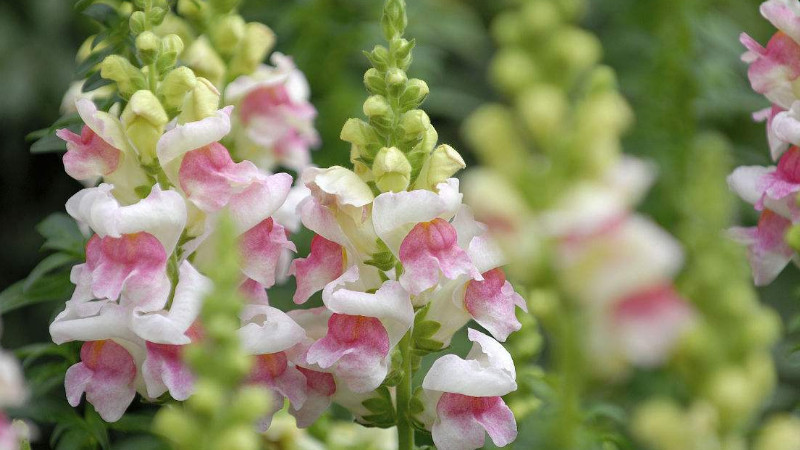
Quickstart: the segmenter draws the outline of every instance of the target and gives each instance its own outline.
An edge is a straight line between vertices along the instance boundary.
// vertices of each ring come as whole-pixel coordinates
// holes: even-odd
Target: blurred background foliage
[[[737,34],[744,30],[765,44],[773,30],[757,13],[760,0],[592,0],[583,24],[600,38],[604,48],[604,62],[616,69],[621,89],[634,108],[637,122],[625,141],[626,151],[656,162],[661,177],[642,208],[673,233],[678,225],[686,169],[692,162],[692,142],[699,131],[717,131],[732,144],[735,164],[770,164],[763,125],[752,122],[751,113],[768,105],[749,89]],[[65,175],[58,154],[30,154],[26,133],[48,126],[60,116],[59,107],[75,68],[74,56],[83,39],[94,32],[94,24],[72,12],[72,2],[61,0],[1,0],[0,7],[0,173],[2,221],[0,225],[0,290],[25,277],[42,257],[39,249],[44,241],[34,227],[53,212],[63,211],[64,201],[82,186]],[[241,10],[246,19],[260,21],[272,27],[278,35],[277,50],[292,56],[309,79],[323,143],[312,157],[319,166],[347,163],[349,147],[337,137],[346,118],[359,116],[365,94],[361,80],[368,63],[362,52],[381,40],[378,22],[381,2],[373,0],[246,0]],[[462,121],[475,107],[496,97],[486,80],[488,63],[494,49],[486,27],[505,1],[467,0],[409,0],[409,35],[418,41],[411,75],[429,81],[431,94],[425,105],[443,142],[452,144],[472,164],[475,160],[458,135]],[[54,303],[43,303],[8,314],[3,320],[2,346],[8,348],[49,340],[47,326],[54,312]],[[800,357],[790,351],[800,341],[797,331],[775,350],[782,384],[774,400],[796,404],[800,381]],[[798,314],[798,270],[787,270],[776,282],[760,291],[763,300],[777,308],[786,322]],[[740,222],[750,225],[757,219],[751,208],[741,208]],[[47,294],[64,300],[72,290],[61,284]]]

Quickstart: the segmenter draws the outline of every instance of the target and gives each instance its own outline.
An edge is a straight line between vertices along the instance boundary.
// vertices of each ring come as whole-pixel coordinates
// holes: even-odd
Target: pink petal
[[[150,342],[146,342],[147,356],[142,368],[143,375],[147,389],[148,396],[156,398],[168,391],[175,400],[182,401],[188,399],[192,392],[194,384],[194,377],[182,357],[184,346],[176,345],[157,344]]]
[[[795,0],[768,0],[761,4],[760,10],[761,14],[777,28],[788,35],[796,42],[800,42],[800,7]]]
[[[306,378],[297,368],[288,364],[288,360],[285,352],[280,352],[269,354],[257,355],[254,360],[254,364],[247,382],[254,383],[263,384],[272,390],[289,399],[292,404],[297,408],[301,408],[306,398]]]
[[[116,300],[123,296],[125,300],[145,310],[154,311],[162,308],[167,300],[171,284],[166,273],[167,256],[163,246],[153,235],[143,232],[124,235],[120,238],[92,236],[86,247],[87,266],[92,274],[92,292],[96,298]]]
[[[296,247],[287,237],[287,233],[282,226],[274,222],[272,218],[267,218],[243,234],[240,241],[240,248],[242,255],[242,271],[249,277],[267,288],[274,286],[277,273],[278,264],[282,254],[286,250],[296,251]]]
[[[753,273],[755,284],[759,286],[766,285],[773,281],[790,261],[795,252],[786,244],[784,237],[791,226],[791,222],[769,209],[765,209],[762,213],[757,226],[753,228],[734,228],[730,230],[732,237],[738,241],[748,245],[748,257]]]
[[[227,149],[219,143],[215,142],[204,147],[188,152],[182,160],[179,171],[179,178],[181,187],[191,201],[205,212],[216,212],[227,204],[236,191],[237,186],[246,184],[258,174],[258,170],[249,160],[237,164],[233,162]]]
[[[331,397],[336,393],[336,384],[332,374],[312,370],[301,367],[296,368],[305,376],[307,389],[306,391],[307,397],[301,408],[290,407],[290,411],[296,418],[297,426],[303,428],[311,426],[322,414],[327,409],[331,402]]]
[[[752,87],[755,91],[764,95],[772,102],[784,108],[789,108],[795,99],[791,84],[800,74],[800,46],[788,36],[781,32],[777,32],[770,40],[766,48],[761,48],[748,35],[743,35],[741,40],[750,50],[750,55],[747,59],[751,61],[748,74]]]
[[[413,295],[418,295],[422,292],[434,286],[438,283],[440,272],[448,279],[454,279],[461,275],[467,275],[474,279],[481,280],[482,276],[478,272],[464,249],[458,248],[456,231],[450,223],[442,219],[437,218],[432,221],[417,224],[405,238],[400,245],[399,255],[405,271],[400,278],[401,284]]]
[[[617,333],[630,361],[639,366],[652,367],[662,364],[668,357],[678,339],[686,330],[694,318],[694,312],[687,302],[677,293],[671,285],[660,285],[638,292],[623,299],[614,306],[614,329]]]
[[[58,129],[55,135],[67,142],[67,152],[62,156],[66,172],[72,177],[78,180],[86,180],[107,175],[117,169],[121,156],[121,150],[114,147],[105,141],[87,126],[84,124],[80,136],[67,129]]]
[[[446,393],[441,396],[436,406],[438,417],[432,428],[433,439],[438,449],[442,450],[457,449],[475,449],[483,447],[485,440],[485,432],[488,432],[496,446],[502,447],[514,441],[517,434],[516,423],[513,414],[500,397],[473,397],[450,393]]]
[[[483,273],[483,281],[470,280],[467,285],[464,300],[464,305],[467,310],[479,324],[485,328],[498,340],[505,341],[509,334],[520,329],[521,325],[515,315],[515,305],[527,311],[527,307],[524,301],[506,279],[504,272],[499,268]]]
[[[297,282],[297,287],[293,299],[296,304],[305,303],[311,295],[320,290],[330,282],[338,278],[344,272],[345,254],[342,246],[319,235],[315,235],[312,240],[309,257],[296,259],[292,263],[289,273],[295,275]]]
[[[103,419],[108,422],[114,422],[120,419],[135,396],[134,382],[137,371],[133,357],[121,346],[110,340],[85,342],[81,349],[81,362],[71,367],[67,372],[65,380],[65,387],[70,404],[76,406],[80,399],[81,394],[85,391],[87,401],[92,404]]]
[[[277,212],[287,199],[292,186],[292,176],[286,173],[279,173],[265,176],[263,173],[252,180],[246,188],[231,197],[228,208],[239,230],[243,232],[254,227]]]
[[[307,354],[307,360],[309,364],[316,364],[325,369],[335,366],[334,370],[337,375],[342,377],[351,389],[356,392],[368,392],[378,387],[385,377],[388,369],[384,359],[388,354],[390,346],[388,333],[379,320],[373,317],[353,316],[338,314],[333,314],[328,322],[328,334],[310,347]]]

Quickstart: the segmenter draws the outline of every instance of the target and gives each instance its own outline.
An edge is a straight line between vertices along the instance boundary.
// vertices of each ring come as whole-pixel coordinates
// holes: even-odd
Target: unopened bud
[[[395,87],[399,87],[405,84],[407,80],[407,75],[403,70],[396,68],[392,68],[386,71],[386,83],[390,88]]]
[[[371,52],[366,53],[367,57],[376,69],[381,72],[387,70],[389,63],[389,52],[387,48],[380,45],[376,45]]]
[[[490,78],[500,89],[509,94],[515,94],[525,87],[538,81],[540,77],[539,72],[535,64],[525,50],[510,48],[499,51],[491,63],[490,68]]]
[[[376,184],[382,192],[398,192],[406,190],[410,182],[410,178],[412,167],[405,155],[400,150],[395,147],[383,147],[377,154],[374,162],[372,166],[372,171],[375,178]]]
[[[402,69],[407,69],[411,62],[411,51],[414,46],[414,42],[399,38],[397,39],[392,39],[390,43],[390,52],[393,56],[398,66]]]
[[[224,56],[228,56],[232,55],[239,43],[245,35],[246,29],[246,24],[243,18],[239,15],[229,15],[222,18],[214,27],[211,34],[216,49]]]
[[[519,98],[516,105],[517,109],[528,129],[540,144],[550,142],[552,138],[560,133],[569,105],[563,91],[553,86],[545,84],[539,84],[524,91]]]
[[[725,425],[735,427],[749,419],[756,411],[761,399],[751,381],[741,369],[732,367],[718,371],[711,379],[706,389],[706,394],[711,402],[716,406]]]
[[[147,20],[144,11],[135,11],[131,13],[129,20],[129,25],[131,32],[135,35],[142,33],[146,28]]]
[[[219,14],[225,14],[231,12],[240,2],[240,0],[211,0],[210,2],[213,9]]]
[[[196,384],[193,393],[187,403],[195,410],[203,414],[212,415],[221,407],[225,401],[223,389],[208,381],[201,381]]]
[[[414,109],[403,114],[399,125],[404,135],[404,140],[409,141],[422,138],[423,134],[426,133],[431,124],[429,117],[424,111],[418,109]]]
[[[147,90],[139,90],[132,95],[121,116],[121,120],[127,136],[139,154],[142,161],[145,165],[151,164],[156,159],[156,145],[163,132],[164,127],[169,119],[162,105],[153,93]]]
[[[194,70],[196,75],[209,79],[213,84],[218,85],[222,83],[226,69],[225,63],[212,47],[204,35],[194,41],[188,48],[183,56],[183,60],[186,65]]]
[[[529,155],[526,146],[514,124],[514,115],[506,107],[499,105],[486,105],[475,111],[467,120],[462,129],[466,139],[478,153],[484,163],[508,175],[512,178],[526,174],[529,166],[528,161]]]
[[[265,413],[269,407],[271,399],[267,391],[263,388],[259,386],[243,386],[237,394],[231,405],[231,415],[243,422],[251,422],[257,419]]]
[[[180,114],[178,117],[178,123],[184,123],[198,121],[214,115],[219,107],[220,97],[220,93],[210,81],[204,78],[198,77],[192,89],[185,95]]]
[[[507,46],[519,43],[523,40],[523,36],[524,28],[517,11],[507,11],[498,15],[493,21],[491,27],[492,37],[502,46]]]
[[[362,120],[354,118],[349,118],[343,126],[340,137],[343,141],[348,142],[359,147],[365,147],[368,143],[373,142],[375,137],[371,127],[367,123]]]
[[[363,105],[363,110],[364,114],[371,118],[378,116],[385,116],[391,112],[391,107],[385,97],[378,95],[374,95],[367,98]]]
[[[165,107],[170,110],[177,110],[182,106],[185,96],[189,90],[193,88],[196,82],[196,77],[191,69],[185,66],[174,69],[166,75],[159,87],[159,94],[164,100]]]
[[[554,46],[551,50],[557,59],[570,73],[578,73],[597,64],[602,55],[602,47],[597,37],[591,33],[576,27],[572,27],[559,30],[552,40]]]
[[[161,45],[161,41],[152,31],[144,31],[136,38],[135,43],[138,55],[143,64],[148,65],[156,61]]]
[[[172,69],[177,62],[178,57],[183,50],[183,41],[177,34],[170,34],[161,39],[161,51],[156,63],[159,73],[164,73]]]
[[[366,72],[364,76],[364,83],[367,89],[373,94],[380,95],[384,95],[386,92],[386,83],[384,78],[378,70],[374,68],[369,68]]]
[[[101,76],[117,83],[118,90],[122,96],[127,98],[140,89],[145,89],[147,85],[144,75],[139,69],[134,66],[124,57],[117,55],[108,55],[101,64]]]
[[[149,22],[154,25],[158,25],[162,23],[168,11],[167,9],[160,7],[152,7],[146,15]]]
[[[433,187],[450,178],[458,171],[465,168],[466,164],[460,154],[455,149],[448,145],[444,144],[437,147],[431,154],[428,161],[429,168],[428,169],[427,179],[429,186]]]
[[[195,0],[178,0],[177,6],[177,10],[180,15],[186,17],[191,17],[198,18],[202,16],[204,11],[207,6],[207,2],[199,2]]]
[[[546,34],[562,23],[561,15],[555,2],[545,1],[538,1],[534,2],[527,2],[520,12],[520,19],[521,25],[525,32],[534,36]]]
[[[211,443],[210,448],[224,448],[230,450],[259,450],[259,435],[249,426],[238,426],[226,429],[216,440]]]
[[[275,34],[268,26],[254,22],[246,24],[244,35],[240,42],[232,59],[230,67],[231,76],[235,76],[252,73],[264,59],[274,45],[275,41]]]
[[[407,20],[404,2],[403,0],[388,0],[384,6],[383,14],[381,20],[381,24],[384,36],[389,42],[394,38],[402,35],[407,25]]]
[[[425,81],[414,78],[407,81],[404,92],[400,95],[400,108],[404,111],[410,110],[416,108],[422,104],[429,94],[429,89],[427,84]]]
[[[790,227],[785,236],[785,241],[791,248],[797,252],[800,251],[800,225],[794,225]]]

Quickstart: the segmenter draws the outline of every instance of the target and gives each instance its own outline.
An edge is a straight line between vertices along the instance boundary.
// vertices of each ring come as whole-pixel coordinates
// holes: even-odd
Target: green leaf
[[[94,67],[105,59],[108,55],[112,54],[114,49],[111,47],[105,47],[89,54],[77,67],[75,75],[78,78],[84,78]]]
[[[42,248],[52,250],[63,251],[74,256],[80,260],[84,259],[84,249],[86,241],[77,224],[70,216],[62,213],[53,213],[37,225],[36,229],[46,240]]]
[[[108,434],[106,423],[101,419],[99,415],[93,407],[87,407],[85,410],[85,427],[104,450],[109,450],[111,446]]]
[[[74,7],[76,11],[81,12],[87,8],[95,2],[97,0],[79,0],[75,3]]]
[[[66,143],[64,141],[53,134],[47,134],[39,139],[31,145],[30,152],[36,154],[43,153],[62,152],[66,152]]]
[[[81,13],[104,25],[109,26],[113,23],[114,19],[118,19],[119,15],[116,9],[109,5],[101,3],[96,3],[85,8]]]
[[[69,298],[74,288],[72,284],[69,280],[68,274],[63,274],[47,275],[42,277],[26,291],[24,289],[24,280],[13,284],[0,294],[0,316],[9,312],[23,307],[45,302],[59,300],[63,301]]]
[[[113,83],[113,81],[108,79],[102,78],[100,71],[96,71],[87,78],[82,86],[82,92],[90,92],[92,91]]]
[[[143,414],[126,413],[119,421],[107,424],[108,428],[114,430],[129,433],[139,432],[142,433],[150,433],[153,419],[153,415]]]
[[[15,349],[14,352],[17,357],[22,360],[23,367],[27,367],[40,358],[44,356],[58,356],[62,357],[67,361],[71,363],[77,362],[70,345],[57,345],[53,343],[35,343]]]
[[[55,269],[59,268],[77,261],[75,257],[72,255],[64,253],[55,253],[46,257],[33,269],[25,280],[23,287],[23,292],[27,292],[41,277],[51,272]]]

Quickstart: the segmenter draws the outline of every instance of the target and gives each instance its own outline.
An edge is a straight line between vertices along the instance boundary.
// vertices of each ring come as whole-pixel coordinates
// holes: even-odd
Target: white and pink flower
[[[501,397],[517,389],[514,363],[510,355],[497,341],[473,329],[468,329],[468,337],[475,344],[465,360],[453,354],[445,355],[436,360],[426,375],[422,385],[425,391],[426,411],[426,424],[431,430],[434,442],[439,450],[483,448],[487,432],[495,445],[502,447],[516,439],[517,427],[513,414]]]
[[[291,58],[276,52],[271,57],[274,67],[262,65],[253,74],[241,76],[228,85],[225,92],[226,100],[237,105],[238,111],[234,133],[238,157],[253,161],[258,166],[267,170],[273,170],[279,165],[296,171],[300,171],[311,165],[310,149],[319,145],[320,141],[313,124],[317,112],[309,100],[310,90],[304,75],[295,66]]]

